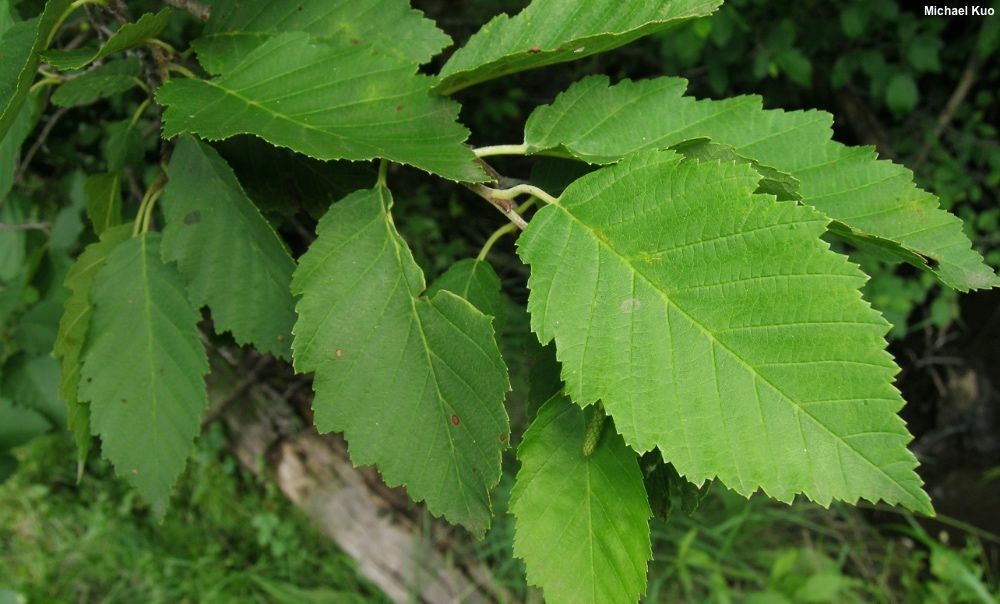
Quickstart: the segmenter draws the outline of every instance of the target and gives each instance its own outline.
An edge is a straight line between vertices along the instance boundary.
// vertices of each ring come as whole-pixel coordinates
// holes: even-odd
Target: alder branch
[[[971,89],[982,63],[982,59],[977,46],[973,51],[959,82],[938,118],[932,138],[925,143],[920,154],[913,164],[914,172],[927,160],[933,143],[937,141],[953,119],[957,111],[961,106]]]
[[[20,183],[24,176],[28,166],[39,149],[43,146],[45,141],[58,121],[70,108],[63,107],[53,113],[30,148],[25,154],[19,166],[15,177],[13,181],[12,187]]]
[[[204,22],[208,21],[211,15],[211,8],[194,0],[163,0],[165,4],[187,12],[193,15],[200,20]]]
[[[19,231],[34,230],[48,231],[52,226],[52,223],[48,222],[42,222],[38,223],[10,224],[0,223],[0,231],[13,232]]]
[[[487,201],[502,213],[513,223],[520,229],[523,230],[527,227],[527,222],[522,218],[518,212],[518,206],[513,200],[503,199],[494,196],[498,191],[477,183],[462,183],[468,188]]]

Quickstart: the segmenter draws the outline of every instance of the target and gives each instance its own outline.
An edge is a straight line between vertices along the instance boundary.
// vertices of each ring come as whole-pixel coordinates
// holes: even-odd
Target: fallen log
[[[491,574],[474,556],[459,554],[455,543],[472,539],[444,522],[430,516],[420,505],[413,506],[403,490],[386,488],[374,468],[353,468],[345,440],[339,435],[321,435],[299,415],[298,406],[263,382],[230,387],[226,402],[210,415],[223,421],[229,433],[230,447],[242,464],[256,474],[265,473],[295,505],[304,511],[319,531],[331,538],[357,562],[357,572],[383,591],[393,602],[434,604],[455,603],[485,604],[514,602],[518,599],[490,580]]]

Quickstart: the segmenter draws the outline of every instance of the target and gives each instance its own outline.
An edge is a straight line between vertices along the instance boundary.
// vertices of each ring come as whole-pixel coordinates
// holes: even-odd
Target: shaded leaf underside
[[[167,221],[163,236],[163,256],[165,261],[175,261],[188,283],[188,294],[196,307],[209,306],[217,332],[230,331],[237,342],[243,344],[253,343],[258,350],[291,360],[291,330],[295,321],[294,300],[290,292],[291,277],[295,265],[284,243],[243,191],[230,168],[214,149],[190,136],[183,136],[176,147],[167,171],[169,180],[162,202]]]
[[[158,13],[145,13],[135,23],[126,23],[116,32],[109,39],[100,49],[54,50],[44,52],[43,57],[47,62],[58,69],[71,70],[80,69],[97,59],[141,45],[161,32],[169,22],[171,12],[169,8],[164,8]]]
[[[41,61],[38,53],[48,45],[50,36],[59,23],[61,14],[71,5],[70,0],[48,0],[40,17],[14,24],[0,37],[0,139],[4,139],[12,126],[29,94],[29,90]]]
[[[141,67],[137,57],[129,57],[124,59],[109,62],[88,71],[60,85],[52,95],[51,100],[57,106],[76,106],[85,105],[101,98],[107,98],[128,90],[136,85],[135,78],[141,74]]]
[[[914,186],[910,170],[887,161],[877,161],[873,148],[848,147],[830,140],[832,118],[826,112],[762,110],[760,97],[745,96],[719,101],[683,97],[687,82],[678,78],[661,78],[638,82],[624,81],[610,88],[606,76],[584,78],[558,97],[551,106],[537,108],[526,125],[526,141],[531,152],[559,151],[592,163],[611,163],[637,151],[664,148],[700,136],[733,147],[742,155],[792,175],[801,183],[802,200],[837,221],[830,229],[847,239],[882,248],[902,260],[932,271],[948,285],[963,291],[994,286],[996,278],[964,235],[959,219],[938,207],[936,197]]]
[[[535,0],[513,19],[500,14],[480,29],[465,46],[456,51],[442,69],[437,90],[446,95],[480,82],[524,70],[575,60],[619,47],[640,38],[673,26],[685,20],[710,14],[721,4],[721,0],[634,0],[624,3],[619,0]]]
[[[388,485],[405,485],[413,500],[426,500],[429,510],[482,536],[491,518],[488,490],[499,481],[501,455],[510,433],[503,401],[509,387],[506,370],[494,340],[489,318],[449,291],[440,291],[431,299],[417,296],[424,290],[424,278],[404,242],[396,232],[389,215],[391,200],[387,189],[380,187],[355,193],[334,205],[317,226],[318,238],[300,260],[293,279],[292,292],[302,296],[296,307],[299,318],[294,329],[294,361],[297,372],[315,371],[315,423],[321,431],[344,431],[355,465],[376,464]]]
[[[800,491],[819,503],[880,499],[925,512],[932,511],[905,445],[911,438],[896,413],[903,403],[891,381],[897,369],[884,349],[887,324],[859,296],[865,276],[820,240],[829,219],[809,208],[752,194],[760,177],[749,166],[686,162],[670,151],[645,153],[579,179],[564,192],[558,203],[539,210],[519,240],[519,253],[531,266],[529,307],[533,329],[544,343],[555,338],[568,394],[582,406],[601,399],[627,443],[639,452],[659,447],[666,459],[696,485],[714,476],[746,496],[758,488],[785,502]]]

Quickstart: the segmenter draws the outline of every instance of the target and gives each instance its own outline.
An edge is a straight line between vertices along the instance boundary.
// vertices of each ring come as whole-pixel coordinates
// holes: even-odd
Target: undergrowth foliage
[[[801,493],[821,504],[880,500],[926,514],[934,513],[916,472],[884,337],[890,326],[859,294],[868,277],[827,242],[833,239],[917,266],[958,291],[993,287],[998,279],[971,247],[960,222],[914,185],[909,170],[832,141],[830,115],[763,109],[759,97],[695,101],[678,77],[612,84],[603,76],[584,78],[528,117],[523,142],[470,149],[453,93],[481,82],[606,51],[716,10],[718,0],[536,0],[519,15],[492,19],[433,76],[417,70],[451,43],[446,35],[403,0],[373,0],[180,3],[208,20],[202,30],[188,14],[164,9],[131,16],[121,2],[48,0],[41,15],[25,20],[0,0],[0,193],[3,374],[0,384],[0,452],[64,423],[75,434],[83,460],[94,434],[116,469],[162,514],[197,437],[208,402],[204,381],[209,365],[199,323],[207,307],[215,330],[314,373],[316,427],[344,433],[356,465],[374,464],[389,485],[402,485],[432,512],[483,536],[491,521],[490,491],[501,478],[501,456],[513,438],[504,400],[511,385],[497,341],[506,321],[500,281],[486,258],[498,237],[519,232],[518,255],[530,268],[528,309],[538,341],[555,349],[557,380],[524,435],[513,435],[520,465],[510,507],[517,520],[515,551],[550,602],[635,602],[645,590],[650,517],[668,514],[673,496],[689,512],[712,479],[746,496],[759,489],[784,502]],[[394,223],[389,161],[408,165],[468,188],[498,209],[498,228],[477,257],[462,260],[429,285]],[[43,245],[37,243],[30,187],[15,183],[19,157],[45,114],[49,120],[139,93],[143,102],[109,126],[103,164],[87,165]],[[314,240],[297,259],[275,226],[300,212],[319,218]],[[536,155],[545,177],[533,182],[507,178],[487,163],[497,155]],[[67,45],[60,29],[103,10],[121,25]],[[159,163],[144,161],[143,129],[155,129],[162,118]],[[280,195],[268,169],[299,178],[307,195]],[[196,33],[177,50],[157,37],[177,22]],[[136,167],[142,171],[141,203],[123,203],[123,187],[135,185]],[[343,160],[379,160],[378,174]],[[78,254],[73,245],[80,233],[89,244]]]

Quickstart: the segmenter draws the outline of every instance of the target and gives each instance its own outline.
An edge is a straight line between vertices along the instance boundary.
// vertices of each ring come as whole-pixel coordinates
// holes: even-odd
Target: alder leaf
[[[167,223],[163,233],[162,251],[164,261],[176,261],[180,271],[187,281],[189,297],[196,307],[209,306],[217,332],[229,331],[240,345],[252,343],[261,351],[291,360],[291,329],[295,321],[295,301],[289,290],[295,264],[283,242],[243,191],[230,168],[213,148],[189,136],[182,136],[176,147],[167,170],[168,182],[162,201]]]
[[[78,450],[78,459],[85,459],[89,450],[91,436],[88,404],[78,398],[78,388],[82,363],[81,352],[87,337],[93,307],[90,301],[91,284],[95,275],[102,269],[110,251],[131,237],[131,225],[121,225],[107,228],[102,232],[100,241],[90,244],[76,260],[65,279],[65,286],[71,293],[64,303],[64,312],[60,321],[58,334],[53,349],[53,355],[62,358],[62,371],[57,394],[67,402],[67,422],[69,430],[74,434]]]
[[[836,221],[830,230],[850,241],[878,247],[900,259],[934,273],[946,284],[962,291],[993,287],[998,278],[971,247],[958,218],[939,208],[936,197],[914,186],[910,170],[887,161],[877,161],[873,148],[848,147],[830,140],[832,117],[826,112],[763,110],[760,97],[745,96],[719,101],[683,97],[687,81],[677,78],[662,78],[637,82],[623,81],[609,88],[607,77],[593,75],[573,85],[550,106],[536,108],[526,124],[526,140],[531,153],[550,152],[567,154],[592,163],[613,163],[633,152],[667,147],[700,136],[735,148],[739,154],[786,173],[800,181],[803,201]]]
[[[35,437],[50,431],[52,427],[51,423],[40,413],[28,407],[14,404],[10,401],[0,397],[0,451],[5,451],[19,446],[28,442]]]
[[[447,290],[466,300],[483,313],[492,317],[494,331],[497,338],[503,333],[507,319],[506,307],[501,291],[501,282],[489,262],[471,258],[458,261],[430,285],[425,294],[426,298],[433,298],[438,291]]]
[[[111,97],[128,90],[137,85],[136,79],[141,73],[141,68],[137,57],[129,57],[121,60],[111,61],[79,75],[61,84],[51,96],[52,103],[58,106],[83,106],[94,102],[99,99]]]
[[[189,131],[211,141],[245,133],[254,134],[278,146],[282,146],[319,159],[367,160],[379,157],[411,165],[455,181],[486,181],[487,177],[474,161],[474,153],[463,145],[469,131],[456,122],[458,105],[452,101],[427,94],[436,79],[415,74],[416,63],[372,52],[369,48],[330,38],[319,39],[303,33],[285,33],[270,38],[231,69],[213,80],[172,79],[157,90],[157,101],[168,107],[163,116],[165,138]]]
[[[20,352],[4,363],[4,374],[0,383],[0,396],[12,401],[17,405],[29,408],[43,416],[55,428],[64,429],[66,425],[66,407],[57,394],[57,388],[59,372],[59,363],[49,354],[37,355]]]
[[[631,0],[625,5],[619,0],[535,0],[513,19],[501,14],[482,27],[465,45],[454,53],[442,69],[438,92],[447,95],[480,82],[525,70],[575,60],[622,46],[642,37],[670,28],[686,20],[711,14],[721,4],[721,0]]]
[[[762,177],[755,193],[774,195],[778,201],[801,201],[800,184],[795,178],[790,175],[737,154],[733,147],[713,142],[705,138],[697,138],[668,147],[690,159],[695,159],[701,162],[712,162],[721,163],[732,162],[749,165]]]
[[[594,452],[585,457],[582,450],[587,424],[586,413],[564,396],[556,396],[543,405],[525,435],[516,455],[522,464],[511,495],[510,510],[516,518],[514,554],[525,561],[528,582],[543,588],[546,602],[574,604],[615,602],[636,602],[645,589],[647,564],[652,557],[649,528],[650,510],[636,455],[615,431],[612,422],[607,420]]]
[[[482,536],[491,521],[489,489],[499,483],[502,453],[511,432],[503,402],[509,386],[506,369],[494,339],[490,319],[466,301],[445,290],[430,298],[420,295],[425,289],[423,276],[404,241],[395,230],[389,213],[392,201],[388,190],[380,186],[354,193],[334,205],[317,226],[318,238],[301,258],[293,278],[292,293],[301,294],[293,346],[296,371],[315,371],[315,424],[321,432],[344,431],[355,465],[376,464],[389,486],[404,484],[413,500],[425,500],[429,510]]]
[[[628,444],[641,453],[657,447],[678,472],[696,485],[715,476],[744,496],[760,488],[776,499],[789,502],[799,492],[825,506],[833,499],[883,501],[926,513],[933,513],[906,445],[911,438],[896,413],[904,403],[891,383],[898,369],[884,349],[888,325],[859,295],[867,276],[821,240],[829,219],[811,208],[753,193],[761,177],[748,165],[683,162],[678,154],[668,151],[643,153],[578,179],[555,203],[538,211],[519,240],[519,254],[531,267],[529,306],[532,327],[543,344],[555,339],[567,393],[582,406],[600,399]]]
[[[6,135],[0,141],[0,205],[4,204],[13,185],[19,160],[21,147],[34,125],[38,115],[30,101],[22,106],[16,118],[12,123]]]
[[[122,220],[121,211],[122,201],[121,196],[120,173],[116,172],[111,174],[105,173],[89,175],[85,181],[83,188],[86,199],[86,212],[94,228],[95,234],[100,235],[108,228],[121,224]]]
[[[200,429],[201,414],[207,407],[207,393],[203,377],[208,371],[208,361],[196,325],[201,318],[188,301],[180,274],[160,259],[160,233],[148,233],[134,237],[114,248],[92,282],[91,299],[94,308],[83,354],[79,398],[90,403],[90,419],[93,433],[101,437],[103,455],[112,461],[118,473],[132,483],[161,517],[165,510],[172,487],[194,449],[193,442]]]
[[[258,3],[249,3],[242,0],[222,0],[213,3],[211,16],[204,36],[193,43],[206,70],[215,74],[225,71],[230,60],[239,60],[274,34],[285,32],[304,32],[315,36],[337,38],[358,45],[383,51],[419,64],[425,63],[451,43],[450,38],[420,12],[411,8],[406,0],[342,0],[336,3],[325,0],[311,0]],[[210,61],[201,59],[203,53],[209,55]]]
[[[61,15],[71,4],[71,0],[49,0],[40,16],[32,19],[14,24],[0,38],[0,140],[4,139],[18,115],[29,93],[29,89],[41,62],[39,52],[47,46],[59,23]]]
[[[100,49],[85,48],[72,50],[51,50],[41,53],[43,59],[57,69],[66,70],[77,70],[103,57],[145,44],[149,39],[158,35],[166,26],[170,19],[171,12],[169,8],[164,8],[158,13],[145,13],[135,23],[127,23],[114,33]]]

